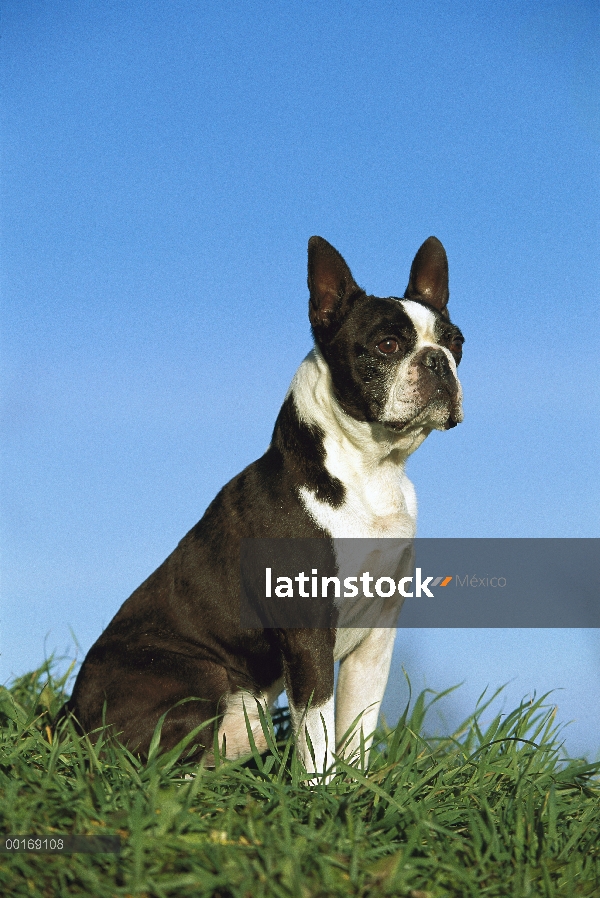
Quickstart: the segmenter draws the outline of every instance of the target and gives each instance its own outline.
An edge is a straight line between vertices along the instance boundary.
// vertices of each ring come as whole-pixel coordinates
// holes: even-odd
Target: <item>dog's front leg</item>
[[[368,755],[378,718],[380,708],[388,678],[396,632],[395,628],[374,628],[362,642],[341,661],[339,670],[336,693],[335,729],[337,750],[349,760],[356,759],[361,743],[361,733],[365,749],[365,763],[368,763]]]
[[[326,629],[299,629],[283,631],[281,636],[285,683],[294,735],[299,754],[308,772],[321,775],[333,765],[333,753],[335,749],[334,686],[334,667],[333,652],[335,641],[335,631]]]
[[[325,781],[330,781],[332,774],[331,768],[334,762],[333,754],[335,738],[334,698],[333,694],[322,704],[297,707],[291,700],[289,704],[293,730],[299,754],[309,774],[317,774],[319,779],[326,771],[330,771]],[[309,781],[313,784],[319,781],[316,778]]]

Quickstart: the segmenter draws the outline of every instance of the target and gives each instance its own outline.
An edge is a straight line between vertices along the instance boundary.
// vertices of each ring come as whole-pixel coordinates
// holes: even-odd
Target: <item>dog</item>
[[[239,565],[241,539],[336,540],[347,538],[411,540],[415,534],[417,504],[414,489],[404,472],[405,461],[433,430],[448,430],[463,420],[461,387],[457,375],[464,337],[448,316],[448,264],[445,249],[436,237],[427,238],[412,261],[408,285],[402,298],[369,296],[358,286],[341,254],[322,237],[311,237],[308,246],[309,318],[315,346],[298,368],[276,421],[271,442],[265,454],[228,483],[164,563],[130,596],[89,651],[77,676],[72,696],[64,708],[86,733],[108,723],[130,749],[145,758],[158,721],[164,714],[160,744],[166,751],[197,730],[189,756],[212,762],[215,736],[227,758],[239,758],[250,752],[248,726],[260,752],[267,749],[259,707],[271,707],[285,687],[297,749],[308,772],[323,773],[334,765],[336,749],[353,758],[361,747],[367,758],[390,668],[396,627],[340,628],[333,626],[277,628],[240,626]],[[334,707],[334,662],[340,663]]]

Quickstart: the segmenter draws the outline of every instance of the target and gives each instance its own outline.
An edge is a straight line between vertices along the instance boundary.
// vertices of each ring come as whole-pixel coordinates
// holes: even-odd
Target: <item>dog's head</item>
[[[335,396],[344,411],[356,419],[380,424],[392,432],[404,433],[416,428],[448,430],[463,420],[461,387],[457,375],[464,339],[459,329],[450,322],[447,307],[449,294],[447,257],[441,241],[430,236],[420,248],[413,261],[404,298],[368,296],[356,283],[347,264],[337,250],[321,237],[311,237],[308,247],[309,316],[315,341],[330,370]]]

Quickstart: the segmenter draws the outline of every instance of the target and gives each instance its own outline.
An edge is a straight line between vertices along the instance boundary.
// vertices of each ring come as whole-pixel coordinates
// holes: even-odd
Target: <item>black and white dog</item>
[[[299,367],[277,419],[269,449],[221,490],[201,519],[166,560],[125,603],[86,656],[67,707],[87,733],[101,725],[103,716],[130,749],[145,755],[158,720],[167,711],[160,745],[168,749],[205,721],[218,720],[218,741],[231,759],[249,752],[246,714],[259,749],[266,749],[256,701],[270,707],[282,690],[286,689],[298,750],[309,771],[313,769],[308,734],[319,772],[328,768],[352,724],[361,715],[363,746],[369,747],[388,676],[395,633],[393,628],[242,629],[240,621],[239,559],[242,538],[380,538],[411,539],[415,533],[417,498],[404,472],[405,461],[434,429],[447,430],[462,421],[461,391],[456,368],[461,358],[463,336],[448,318],[448,266],[444,247],[434,236],[425,241],[414,258],[404,299],[372,297],[359,288],[342,256],[323,238],[311,237],[308,247],[309,316],[316,345]],[[196,736],[196,754],[212,762],[213,722]],[[349,756],[361,743],[358,728],[344,747]],[[334,712],[334,662],[340,663]]]

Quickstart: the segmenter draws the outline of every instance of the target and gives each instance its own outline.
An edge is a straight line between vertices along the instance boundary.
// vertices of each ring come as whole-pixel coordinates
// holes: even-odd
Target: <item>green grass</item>
[[[600,765],[562,759],[552,709],[539,700],[493,720],[482,730],[483,703],[455,736],[437,740],[421,735],[427,706],[440,697],[422,693],[394,730],[382,730],[369,772],[343,765],[331,784],[308,785],[288,737],[286,715],[265,722],[272,750],[245,762],[226,762],[211,771],[156,750],[147,764],[142,764],[114,740],[103,739],[94,747],[67,726],[53,740],[48,726],[63,700],[66,678],[56,679],[49,664],[0,691],[0,825],[2,834],[121,834],[122,854],[0,855],[0,894],[9,896],[211,896],[217,898],[340,896],[503,896],[600,896]]]

